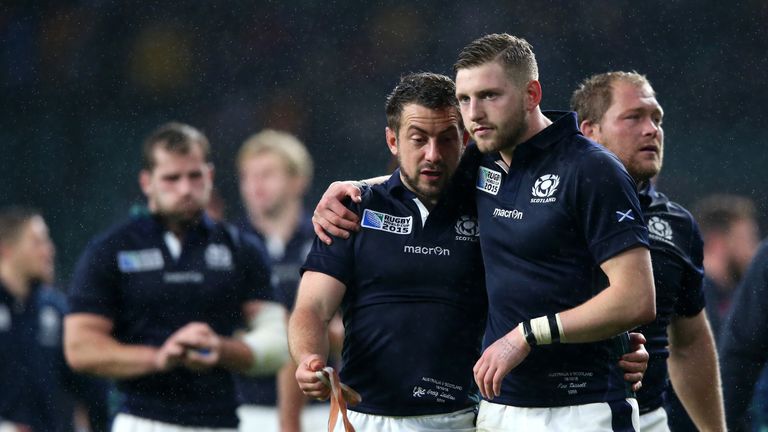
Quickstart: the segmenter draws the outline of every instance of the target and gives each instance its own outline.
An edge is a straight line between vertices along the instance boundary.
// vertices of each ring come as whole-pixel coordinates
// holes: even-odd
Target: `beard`
[[[519,106],[512,115],[508,116],[506,124],[495,124],[496,138],[490,142],[486,140],[483,145],[479,140],[475,139],[479,149],[483,153],[492,153],[512,149],[521,142],[528,129],[527,116],[522,100]]]
[[[420,198],[422,198],[428,201],[436,201],[440,196],[444,190],[451,173],[449,173],[445,165],[441,164],[435,165],[426,164],[419,167],[418,168],[414,176],[402,169],[402,165],[400,163],[402,180],[406,186]],[[438,170],[442,172],[443,174],[436,184],[429,185],[424,185],[420,184],[419,174],[423,169]]]

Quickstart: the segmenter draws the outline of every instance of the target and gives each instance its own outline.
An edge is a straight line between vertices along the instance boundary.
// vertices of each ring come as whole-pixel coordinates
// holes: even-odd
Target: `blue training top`
[[[669,356],[667,327],[674,316],[692,317],[701,312],[705,305],[702,287],[703,269],[703,242],[697,225],[690,213],[681,206],[671,201],[664,195],[656,191],[652,185],[648,184],[641,189],[639,198],[648,227],[656,293],[656,318],[653,322],[637,329],[647,338],[646,348],[650,355],[648,367],[644,375],[642,388],[637,394],[641,414],[652,411],[662,406],[664,401],[663,396],[668,384],[667,360]]]
[[[598,265],[629,248],[648,246],[648,237],[637,196],[635,184],[615,155],[580,134],[575,113],[546,112],[554,123],[515,149],[511,167],[507,167],[498,153],[485,155],[477,172],[476,195],[489,302],[488,321],[483,346],[488,346],[515,328],[521,321],[566,310],[582,304],[607,287],[609,281]],[[626,348],[627,341],[625,336],[619,339],[585,344],[561,344],[534,347],[528,357],[502,381],[501,395],[492,402],[523,407],[550,407],[623,400],[630,393],[616,362]],[[478,152],[473,145],[468,151]]]
[[[346,332],[342,356],[341,380],[361,393],[363,402],[354,407],[355,411],[384,416],[411,416],[453,412],[476,403],[471,369],[479,356],[480,341],[485,321],[486,297],[477,226],[472,203],[458,198],[469,195],[455,192],[456,182],[451,184],[422,227],[422,218],[413,193],[403,186],[398,169],[385,183],[366,189],[362,196],[362,204],[350,206],[361,218],[361,230],[346,240],[336,239],[330,247],[316,239],[303,269],[328,274],[347,286],[341,307]]]
[[[205,322],[218,334],[229,336],[237,329],[245,326],[241,306],[249,300],[271,300],[270,277],[265,258],[253,240],[232,227],[214,222],[206,216],[186,232],[178,261],[173,258],[164,241],[165,226],[154,216],[140,215],[110,230],[90,243],[80,259],[74,275],[69,299],[72,313],[93,313],[107,317],[114,322],[113,336],[122,343],[159,346],[178,329],[193,321]],[[235,411],[237,405],[232,374],[221,367],[201,373],[178,367],[171,371],[118,381],[116,386],[125,397],[119,411],[145,418],[184,426],[205,427],[236,427],[238,423]]]

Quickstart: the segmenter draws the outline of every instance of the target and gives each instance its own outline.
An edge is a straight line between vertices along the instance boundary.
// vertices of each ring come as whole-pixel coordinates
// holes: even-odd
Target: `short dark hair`
[[[154,151],[158,147],[170,152],[184,155],[189,154],[195,144],[201,149],[203,154],[204,160],[208,161],[210,149],[209,142],[206,136],[199,130],[187,124],[176,122],[169,122],[160,126],[149,135],[144,142],[143,147],[143,168],[150,171],[155,167]]]
[[[402,76],[398,84],[387,97],[385,110],[387,119],[387,126],[395,132],[399,132],[401,116],[404,107],[409,104],[416,104],[431,109],[455,108],[459,116],[459,109],[455,93],[455,85],[452,79],[444,75],[426,72],[412,73]],[[460,120],[458,126],[463,127]]]
[[[703,235],[713,232],[727,233],[731,228],[733,224],[741,220],[757,220],[756,211],[754,203],[751,199],[743,196],[728,194],[712,194],[698,201],[693,208],[693,213]]]
[[[0,244],[8,244],[16,241],[23,228],[29,221],[35,217],[41,216],[40,212],[32,208],[21,206],[9,206],[0,209]]]
[[[651,92],[655,96],[653,89],[645,75],[640,74],[635,71],[628,72],[620,71],[612,71],[591,76],[584,80],[574,92],[571,98],[571,109],[577,113],[580,122],[587,121],[591,123],[599,123],[613,102],[613,83],[620,81],[640,87],[646,85],[651,88]]]
[[[462,49],[454,66],[454,71],[476,67],[491,62],[499,62],[504,68],[509,78],[518,85],[524,85],[533,80],[538,80],[538,65],[531,45],[525,39],[510,35],[506,33],[500,34],[490,34],[474,40]]]

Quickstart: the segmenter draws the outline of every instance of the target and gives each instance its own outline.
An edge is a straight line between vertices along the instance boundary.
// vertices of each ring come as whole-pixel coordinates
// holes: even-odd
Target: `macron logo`
[[[446,256],[450,256],[450,250],[446,248],[439,247],[431,247],[413,246],[405,245],[403,252],[408,254],[427,255]]]
[[[523,220],[523,212],[516,209],[510,210],[495,208],[493,213],[493,217],[500,217],[517,220]]]

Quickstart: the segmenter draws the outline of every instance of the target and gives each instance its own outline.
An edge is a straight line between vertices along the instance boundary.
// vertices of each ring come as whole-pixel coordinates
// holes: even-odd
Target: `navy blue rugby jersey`
[[[74,374],[66,364],[63,355],[62,336],[63,320],[66,310],[66,298],[62,293],[50,287],[35,285],[24,302],[17,301],[0,282],[0,348],[0,407],[0,420],[28,425],[35,431],[71,431],[73,427],[73,414],[75,398],[86,403],[90,412],[100,411],[102,415],[106,412],[106,404],[98,402],[105,400],[107,388],[106,383],[93,378]]]
[[[365,189],[362,204],[350,206],[361,218],[361,230],[346,240],[336,239],[330,247],[316,240],[302,270],[326,273],[346,285],[346,290],[341,309],[346,332],[342,354],[341,379],[362,394],[362,402],[353,409],[365,413],[389,416],[429,415],[455,411],[476,404],[476,393],[473,386],[472,368],[479,355],[487,308],[483,269],[474,204],[458,197],[472,195],[453,193],[454,182],[429,215],[424,225],[413,193],[403,186],[398,169],[385,183]]]
[[[275,301],[279,302],[289,310],[293,308],[300,279],[300,270],[312,245],[315,235],[312,225],[310,215],[302,214],[299,224],[282,252],[268,251],[271,263],[272,283],[274,287]],[[244,404],[267,406],[277,406],[277,385],[275,376],[251,377],[236,375],[236,384],[239,400]],[[265,240],[263,234],[256,230],[250,222],[247,216],[243,216],[236,225],[246,233],[258,236],[261,240]]]
[[[263,255],[251,239],[232,227],[214,222],[206,216],[186,233],[178,261],[173,258],[164,241],[165,228],[155,216],[139,215],[98,237],[88,245],[76,268],[69,296],[71,313],[94,313],[111,319],[114,323],[113,336],[122,343],[161,346],[173,332],[193,321],[206,322],[218,334],[228,336],[245,325],[242,313],[242,304],[251,300],[271,300],[270,274]],[[168,372],[119,381],[116,386],[125,397],[120,411],[142,417],[174,424],[201,427],[237,427],[235,390],[231,373],[223,368],[215,368],[208,372],[198,373],[180,367]]]
[[[507,167],[498,153],[484,156],[476,179],[476,198],[489,301],[488,321],[483,346],[488,346],[515,328],[521,321],[570,309],[587,301],[608,286],[607,278],[598,265],[630,248],[648,245],[648,236],[639,205],[635,184],[615,155],[580,134],[574,113],[546,112],[554,123],[515,149],[511,167]],[[525,407],[541,407],[574,405],[624,399],[629,391],[616,362],[626,347],[627,335],[612,340],[586,344],[564,344],[535,347],[527,358],[504,379],[500,395],[492,402]]]
[[[679,204],[672,202],[664,195],[656,191],[652,185],[648,184],[640,190],[640,202],[648,228],[656,292],[656,309],[657,313],[655,321],[638,329],[647,339],[646,348],[650,355],[649,365],[643,379],[643,387],[637,394],[641,413],[649,412],[662,406],[664,392],[667,387],[667,377],[668,339],[667,328],[674,316],[692,317],[701,312],[705,304],[702,286],[703,272],[703,242],[698,227],[691,214]]]

